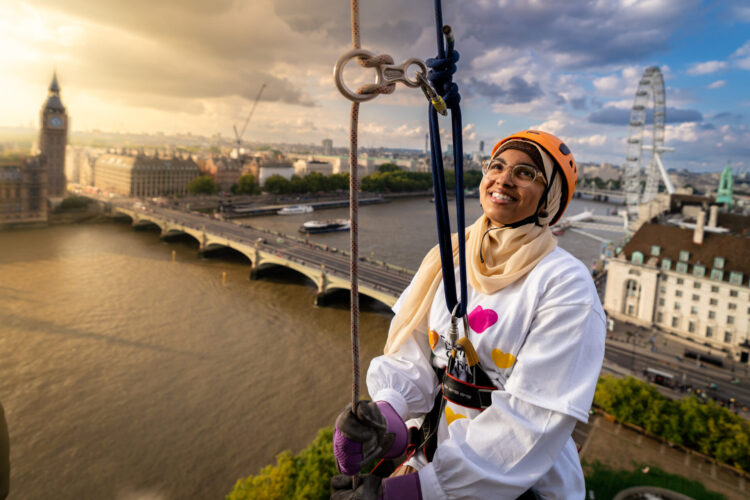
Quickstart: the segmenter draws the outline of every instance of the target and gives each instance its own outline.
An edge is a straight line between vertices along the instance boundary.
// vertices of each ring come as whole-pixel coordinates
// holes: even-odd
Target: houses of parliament
[[[55,73],[49,87],[47,99],[43,104],[40,113],[39,154],[29,155],[14,153],[0,156],[0,226],[46,222],[48,206],[57,204],[66,194],[65,157],[69,124],[69,118],[60,96],[60,87]]]

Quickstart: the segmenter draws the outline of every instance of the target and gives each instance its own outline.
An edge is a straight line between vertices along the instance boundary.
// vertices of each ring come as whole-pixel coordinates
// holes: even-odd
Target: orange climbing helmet
[[[555,162],[555,169],[562,174],[565,180],[562,184],[562,193],[560,206],[557,213],[550,222],[550,226],[554,224],[559,220],[573,196],[575,189],[578,175],[576,162],[570,150],[565,143],[555,136],[545,132],[534,130],[527,130],[515,133],[501,140],[493,147],[492,156],[505,143],[509,141],[518,139],[532,142],[542,148]]]

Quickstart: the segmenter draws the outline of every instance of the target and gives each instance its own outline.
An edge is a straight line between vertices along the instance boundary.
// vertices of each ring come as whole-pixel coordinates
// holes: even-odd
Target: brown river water
[[[249,263],[241,258],[199,258],[196,243],[188,240],[161,241],[157,231],[135,231],[128,223],[111,223],[58,226],[0,232],[0,399],[5,409],[11,435],[11,500],[56,499],[174,500],[224,498],[238,478],[253,474],[285,449],[297,452],[311,441],[319,428],[330,425],[351,395],[351,361],[347,304],[313,308],[315,290],[310,282],[287,271],[249,282]],[[360,208],[360,253],[416,270],[423,255],[436,241],[433,205],[419,198]],[[381,352],[391,314],[383,305],[364,300],[360,331],[363,375],[370,360]],[[347,208],[303,215],[262,217],[246,220],[250,224],[293,234],[305,219],[347,217]],[[599,242],[567,232],[559,243],[588,264],[599,255]],[[347,249],[348,233],[313,235],[312,240]],[[587,208],[603,215],[612,205],[574,200],[570,215]],[[472,221],[481,213],[477,200],[467,200],[467,221]]]

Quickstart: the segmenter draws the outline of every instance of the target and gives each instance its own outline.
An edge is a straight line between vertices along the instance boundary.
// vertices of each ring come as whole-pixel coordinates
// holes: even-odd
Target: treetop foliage
[[[330,498],[330,478],[338,473],[332,449],[333,429],[329,427],[321,430],[311,444],[296,455],[286,451],[278,455],[276,465],[267,465],[257,475],[238,480],[233,490],[226,496],[226,500],[285,500],[289,499],[310,500],[326,500]]]
[[[192,194],[213,194],[218,193],[220,188],[218,184],[208,175],[206,175],[197,177],[191,181],[188,185],[188,191]]]
[[[651,434],[661,437],[672,443],[696,450],[717,460],[745,471],[750,471],[750,424],[742,418],[711,400],[705,402],[694,396],[677,400],[671,400],[661,395],[653,386],[631,377],[622,379],[609,375],[604,375],[599,379],[594,398],[595,403],[619,420],[641,427]]]

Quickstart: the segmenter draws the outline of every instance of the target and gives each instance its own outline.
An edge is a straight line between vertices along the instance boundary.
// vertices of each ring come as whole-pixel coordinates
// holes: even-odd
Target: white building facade
[[[614,258],[607,263],[607,281],[604,304],[605,310],[610,317],[645,327],[657,327],[662,330],[729,353],[736,362],[747,363],[750,356],[748,333],[750,328],[750,238],[741,233],[721,232],[703,227],[701,215],[694,230],[666,224],[648,223],[643,225]]]

